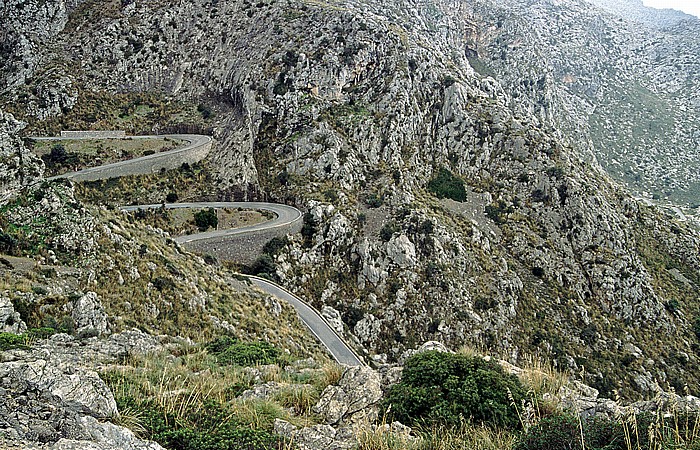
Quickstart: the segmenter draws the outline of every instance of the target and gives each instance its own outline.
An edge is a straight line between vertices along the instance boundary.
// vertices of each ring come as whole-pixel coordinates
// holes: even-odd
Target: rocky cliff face
[[[12,115],[7,114],[0,110],[0,202],[5,201],[22,188],[36,183],[40,181],[44,168],[43,162],[25,148],[17,134],[23,128],[23,124],[15,119]]]
[[[585,1],[545,2],[526,2],[512,1],[494,9],[484,4],[474,10],[486,20],[477,21],[474,29],[471,59],[484,75],[494,75],[513,96],[513,106],[535,114],[546,124],[566,131],[564,138],[572,141],[579,147],[590,148],[609,173],[619,180],[627,182],[637,193],[686,205],[695,210],[698,192],[697,167],[692,163],[698,152],[698,77],[700,70],[698,39],[700,20],[692,16],[644,8],[639,1],[606,2],[603,11]]]
[[[40,130],[43,117],[68,118],[98,107],[119,113],[134,92],[150,92],[208,108],[218,145],[211,158],[218,168],[220,195],[261,195],[295,202],[309,209],[305,238],[294,241],[277,259],[279,279],[316,303],[338,309],[350,336],[379,360],[395,358],[421,340],[438,339],[456,346],[477,341],[517,357],[534,351],[549,355],[566,369],[587,371],[590,381],[607,393],[615,387],[650,392],[656,382],[680,387],[697,381],[697,340],[690,328],[698,312],[699,236],[686,225],[637,203],[604,173],[593,156],[601,157],[606,167],[628,164],[617,157],[625,154],[654,186],[658,165],[644,165],[651,147],[672,158],[668,141],[688,155],[693,151],[698,89],[693,35],[697,22],[679,22],[671,28],[643,28],[581,2],[466,2],[448,1],[247,2],[233,1],[176,3],[108,2],[104,15],[90,2],[52,18],[46,29],[62,29],[32,53],[27,86],[7,89],[5,98]],[[439,200],[426,187],[443,167],[466,182],[464,201]],[[672,183],[695,183],[691,164],[670,161],[679,174]],[[681,56],[689,62],[680,73],[668,74]],[[639,125],[652,105],[650,128]],[[665,112],[670,105],[678,112],[670,124],[671,119]]]

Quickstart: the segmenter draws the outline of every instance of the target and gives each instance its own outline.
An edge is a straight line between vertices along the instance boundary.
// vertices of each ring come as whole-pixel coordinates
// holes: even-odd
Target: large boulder
[[[26,324],[21,319],[19,313],[16,312],[10,299],[6,297],[0,297],[0,332],[19,334],[24,333],[27,329]]]
[[[96,293],[92,292],[88,292],[73,302],[72,318],[77,332],[79,333],[92,332],[98,335],[102,335],[108,333],[108,319],[107,314]]]
[[[4,352],[0,361],[0,449],[85,450],[163,450],[158,444],[138,439],[130,430],[102,420],[117,416],[116,401],[105,383],[92,369],[98,370],[129,354],[144,353],[165,348],[159,339],[136,330],[131,330],[102,339],[81,340],[65,334],[57,334],[48,339],[35,342],[30,349],[17,349]]]
[[[310,427],[298,428],[294,425],[280,419],[276,419],[274,423],[274,432],[289,439],[296,445],[299,450],[345,450],[356,448],[357,444],[357,440],[351,429],[346,427],[344,428],[336,429],[328,425],[323,424],[315,425]]]
[[[113,395],[102,379],[93,371],[86,370],[56,359],[35,359],[27,361],[12,361],[0,364],[0,379],[2,379],[3,388],[11,391],[49,393],[59,398],[67,405],[82,413],[102,418],[116,416],[117,408]]]
[[[89,435],[89,439],[83,440],[65,439],[61,439],[52,446],[49,450],[165,450],[159,444],[149,441],[144,441],[136,437],[133,432],[123,427],[107,422],[102,423],[97,421],[94,417],[86,416],[80,417],[80,424]]]
[[[319,401],[314,407],[314,412],[320,415],[325,423],[331,425],[354,424],[360,422],[373,422],[378,418],[379,408],[379,403],[382,398],[381,377],[377,372],[367,367],[357,366],[346,369],[337,385],[328,386],[323,392]]]

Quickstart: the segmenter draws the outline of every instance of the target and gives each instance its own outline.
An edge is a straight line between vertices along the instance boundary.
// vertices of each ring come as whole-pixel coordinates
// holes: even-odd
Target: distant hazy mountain
[[[696,17],[674,9],[657,9],[644,6],[643,0],[589,0],[589,2],[603,9],[628,20],[645,23],[659,27],[665,27],[674,25],[683,20],[698,20]]]

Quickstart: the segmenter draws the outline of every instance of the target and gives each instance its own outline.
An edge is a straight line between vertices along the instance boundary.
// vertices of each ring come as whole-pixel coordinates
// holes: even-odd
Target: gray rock
[[[76,330],[79,334],[83,332],[94,332],[99,335],[105,334],[109,331],[108,318],[103,306],[95,292],[88,292],[73,302],[72,307],[72,318],[74,322]]]
[[[282,387],[279,383],[271,381],[260,385],[257,385],[250,389],[246,390],[240,394],[239,398],[244,400],[249,399],[267,399],[271,397],[281,390]]]
[[[321,310],[321,315],[332,328],[338,333],[343,333],[344,328],[341,315],[339,311],[327,305],[324,305]]]
[[[399,363],[403,364],[407,359],[416,354],[423,353],[429,351],[434,351],[446,353],[455,353],[448,349],[443,343],[436,341],[427,341],[418,348],[413,350],[407,350],[403,353],[399,359]]]
[[[357,444],[357,440],[350,429],[344,428],[338,430],[328,425],[315,425],[310,427],[298,428],[288,422],[284,421],[280,419],[276,419],[274,423],[274,432],[290,439],[301,450],[345,450],[355,448]]]
[[[416,251],[415,246],[405,234],[400,234],[389,241],[387,245],[387,256],[397,265],[402,268],[411,268],[415,266],[417,262],[416,257]]]
[[[38,182],[43,174],[44,166],[43,162],[25,148],[17,133],[24,128],[24,124],[18,121],[11,115],[0,110],[0,203],[4,203],[9,197],[15,194],[22,188]]]
[[[0,332],[19,334],[24,333],[27,329],[26,324],[21,319],[20,315],[15,311],[12,303],[8,297],[0,297]]]
[[[320,415],[323,421],[331,425],[350,424],[362,421],[369,423],[374,422],[378,416],[378,404],[382,397],[381,380],[379,374],[370,368],[358,366],[346,369],[337,386],[328,386],[324,391],[319,401],[314,407],[314,412]]]
[[[94,417],[84,416],[80,418],[80,425],[90,434],[90,440],[81,440],[61,439],[49,448],[52,450],[165,450],[160,445],[154,442],[146,441],[139,439],[129,430],[123,427],[107,422],[98,422]]]
[[[14,385],[23,386],[38,392],[48,392],[80,411],[99,417],[111,417],[117,413],[117,408],[114,398],[105,383],[95,372],[76,367],[69,363],[55,359],[48,360],[40,359],[26,361],[13,361],[0,364],[0,377],[6,378],[10,388],[14,388]]]

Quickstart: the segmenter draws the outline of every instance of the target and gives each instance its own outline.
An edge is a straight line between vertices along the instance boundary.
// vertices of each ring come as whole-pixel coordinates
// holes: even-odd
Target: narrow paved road
[[[339,336],[321,316],[316,310],[298,297],[271,281],[252,276],[250,276],[251,281],[262,290],[291,304],[297,311],[301,319],[319,340],[328,350],[339,363],[351,366],[356,366],[363,365],[362,361],[344,341]]]
[[[193,203],[181,203],[126,206],[119,208],[124,211],[134,211],[140,209],[152,209],[164,207],[168,209],[185,208],[245,208],[269,211],[275,214],[276,218],[259,224],[233,229],[213,231],[183,236],[173,239],[177,242],[184,244],[195,241],[228,236],[251,234],[262,231],[285,226],[300,220],[302,216],[299,210],[288,205],[257,202],[197,202]],[[250,280],[262,291],[288,302],[294,307],[302,321],[328,350],[337,362],[351,366],[365,365],[362,361],[314,308],[290,292],[275,283],[250,275]],[[131,138],[139,139],[168,137],[188,141],[186,146],[167,152],[163,152],[134,159],[86,169],[57,176],[49,179],[66,178],[75,180],[99,178],[106,168],[115,169],[138,162],[180,153],[211,142],[210,136],[192,135],[169,135],[165,136],[135,136]],[[65,140],[77,138],[32,138],[38,140]]]
[[[149,167],[149,163],[153,163],[164,158],[171,157],[175,157],[179,154],[188,152],[191,150],[211,143],[213,139],[209,136],[184,134],[180,135],[162,135],[130,136],[126,139],[157,139],[168,138],[186,141],[187,144],[176,149],[165,152],[160,152],[145,156],[89,168],[73,172],[63,174],[48,178],[49,180],[65,178],[72,179],[76,181],[92,181],[103,178],[101,174],[104,172],[110,173],[106,178],[114,177],[115,170],[118,174],[119,168],[125,168],[123,175],[131,175],[132,173],[126,171],[127,167],[131,167],[137,163],[145,167]],[[42,141],[79,140],[95,140],[101,138],[87,137],[32,137],[30,139]]]
[[[297,209],[293,207],[281,204],[276,204],[260,202],[196,202],[192,203],[154,204],[129,206],[119,207],[124,211],[134,211],[140,209],[156,209],[164,207],[168,209],[209,208],[243,208],[268,211],[273,213],[276,217],[271,220],[257,224],[233,229],[226,229],[200,233],[178,237],[173,239],[179,243],[185,243],[200,240],[204,240],[221,237],[245,234],[251,234],[257,231],[267,230],[285,226],[301,220],[301,212]]]

